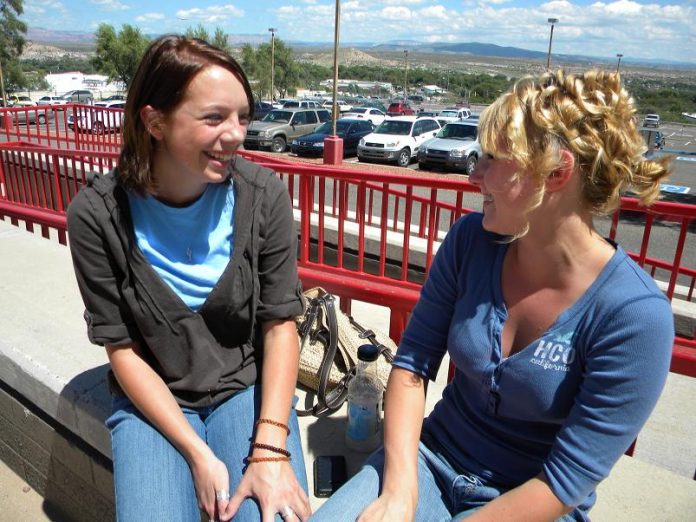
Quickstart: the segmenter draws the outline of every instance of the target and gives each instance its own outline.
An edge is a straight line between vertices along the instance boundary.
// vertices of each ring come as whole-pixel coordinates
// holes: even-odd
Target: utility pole
[[[616,72],[619,73],[620,69],[620,65],[623,54],[619,53],[616,54],[616,55],[618,59]]]
[[[276,28],[268,28],[268,31],[272,33],[271,44],[271,83],[270,98],[270,102],[273,103],[274,97],[274,40],[275,34],[278,29]]]
[[[552,44],[554,25],[559,22],[558,18],[548,18],[548,23],[552,24],[551,25],[549,43],[549,45],[547,57],[547,65],[546,67],[547,71],[550,70],[550,63]]]
[[[408,50],[404,50],[405,66],[405,72],[404,93],[404,101],[408,100],[407,99],[408,87]]]
[[[4,80],[2,67],[2,63],[0,61],[0,92],[3,104],[3,107],[7,107],[7,98],[4,84]]]

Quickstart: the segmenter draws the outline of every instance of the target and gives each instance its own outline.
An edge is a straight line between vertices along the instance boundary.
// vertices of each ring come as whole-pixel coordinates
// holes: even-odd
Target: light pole
[[[404,50],[405,66],[405,72],[404,93],[404,101],[408,100],[407,99],[408,85],[408,50]]]
[[[272,37],[271,40],[271,81],[270,98],[270,102],[273,103],[274,95],[274,44],[275,34],[278,29],[276,28],[268,28],[268,31],[271,32]]]
[[[3,107],[7,107],[7,98],[4,83],[3,72],[2,68],[2,64],[0,61],[0,100],[2,101],[2,105]]]
[[[616,72],[619,73],[620,69],[620,65],[623,54],[619,53],[616,54],[616,55],[618,59],[617,63],[617,67]]]
[[[338,54],[340,27],[340,0],[335,0],[335,20],[334,43],[333,83],[332,94],[332,134],[324,139],[323,164],[337,165],[341,164],[343,159],[343,139],[336,135],[336,121],[338,117],[337,92],[338,88]]]
[[[333,70],[332,106],[332,135],[336,137],[336,124],[338,108],[337,107],[337,93],[338,71],[338,52],[340,28],[340,0],[335,0],[335,20],[334,43]]]
[[[549,45],[547,57],[547,64],[546,69],[549,70],[550,68],[550,63],[552,44],[554,25],[559,22],[558,18],[548,18],[548,23],[552,24],[551,25],[549,43]]]

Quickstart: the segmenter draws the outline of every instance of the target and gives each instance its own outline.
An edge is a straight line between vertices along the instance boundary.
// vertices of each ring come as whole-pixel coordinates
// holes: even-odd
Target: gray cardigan
[[[221,277],[198,312],[192,311],[165,283],[146,260],[135,242],[127,196],[116,170],[104,176],[90,175],[87,184],[74,199],[68,210],[69,242],[78,285],[86,308],[85,313],[89,339],[93,344],[117,346],[138,342],[147,361],[163,379],[180,405],[194,407],[216,403],[249,386],[259,380],[262,349],[259,325],[265,321],[290,318],[302,313],[301,287],[296,273],[297,238],[289,196],[284,183],[269,171],[238,156],[230,173],[234,181],[235,198],[233,254]],[[113,393],[121,393],[116,381],[110,372],[110,386]]]

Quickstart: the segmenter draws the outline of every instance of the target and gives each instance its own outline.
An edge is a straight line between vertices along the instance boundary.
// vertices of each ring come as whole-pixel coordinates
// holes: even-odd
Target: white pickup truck
[[[472,116],[471,110],[467,108],[457,108],[453,107],[451,108],[447,108],[439,112],[436,118],[440,123],[443,127],[447,123],[468,119]]]

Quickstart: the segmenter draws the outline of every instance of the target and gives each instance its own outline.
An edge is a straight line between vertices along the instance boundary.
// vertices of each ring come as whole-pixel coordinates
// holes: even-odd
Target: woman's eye
[[[221,115],[216,113],[211,113],[213,114],[208,114],[203,117],[206,121],[218,123],[219,122],[223,119]]]

